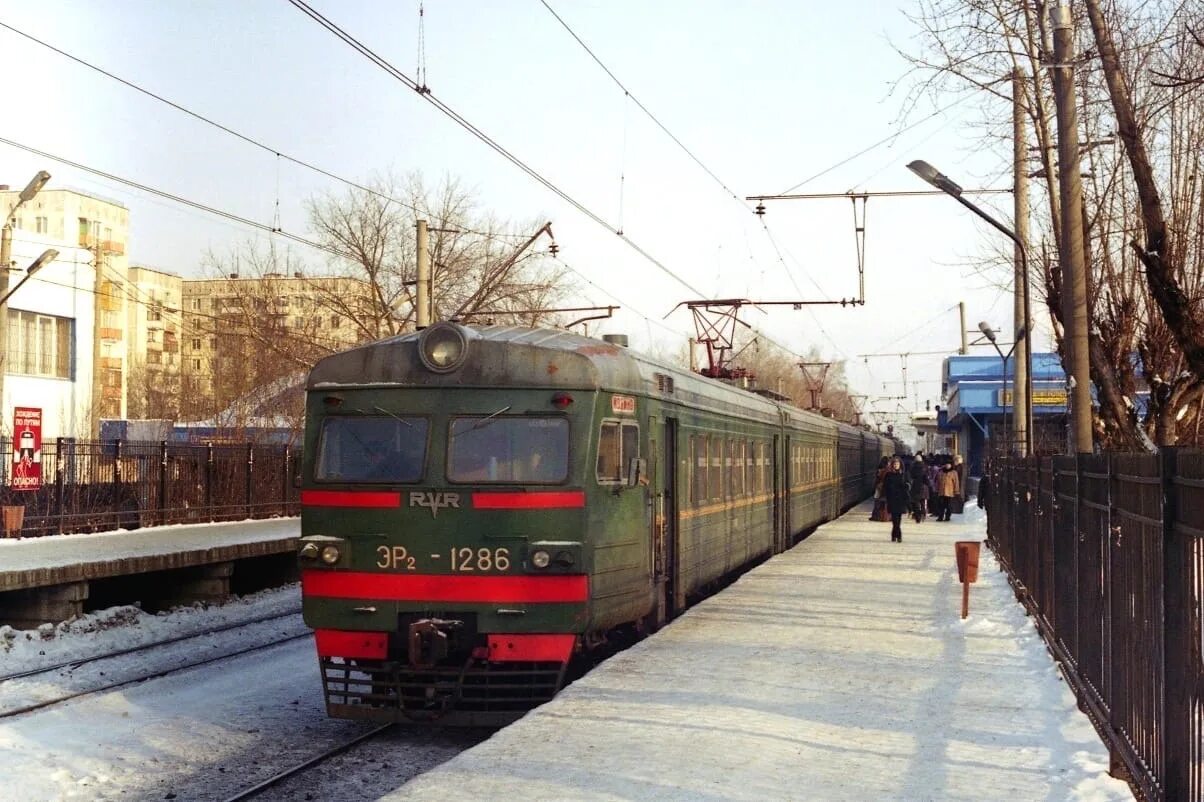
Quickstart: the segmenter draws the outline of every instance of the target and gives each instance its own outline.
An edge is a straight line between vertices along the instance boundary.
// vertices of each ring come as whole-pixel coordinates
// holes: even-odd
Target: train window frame
[[[689,455],[690,467],[690,501],[695,506],[700,506],[707,501],[707,478],[709,471],[707,452],[707,439],[705,435],[691,435]]]
[[[597,446],[594,463],[595,469],[595,480],[599,486],[625,486],[629,480],[629,469],[631,460],[640,458],[641,450],[639,423],[630,419],[604,418],[599,422]],[[617,429],[618,456],[617,461],[617,476],[604,476],[600,471],[603,454],[603,440],[609,426]],[[635,454],[625,453],[630,437],[635,447]]]
[[[380,415],[336,414],[323,416],[318,434],[312,471],[313,481],[320,484],[389,485],[418,485],[425,481],[429,467],[429,456],[432,432],[431,415]],[[323,461],[328,458],[326,451],[331,422],[337,421],[378,422],[397,424],[399,420],[411,428],[420,423],[424,428],[421,448],[420,469],[416,477],[401,479],[365,475],[327,474],[323,466]],[[358,447],[362,458],[370,449],[369,444],[357,437]],[[387,437],[390,433],[381,432],[377,437]],[[391,453],[387,451],[378,453]]]
[[[568,416],[557,414],[521,414],[492,416],[483,414],[457,413],[448,417],[445,434],[444,465],[445,480],[450,484],[457,485],[559,486],[567,483],[572,472],[573,430],[572,423]],[[503,422],[534,419],[557,422],[564,426],[564,436],[563,471],[559,478],[515,478],[511,475],[504,478],[485,478],[469,477],[458,474],[453,477],[455,439],[453,430],[457,422],[467,420]],[[531,455],[520,455],[525,458]]]

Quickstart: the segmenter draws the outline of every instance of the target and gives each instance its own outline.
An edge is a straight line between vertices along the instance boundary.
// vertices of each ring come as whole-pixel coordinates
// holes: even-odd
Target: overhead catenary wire
[[[427,87],[421,86],[403,72],[302,0],[288,0],[289,3],[385,72],[415,92],[420,97],[474,136],[523,172],[591,220],[621,238],[625,243],[648,261],[680,284],[701,297],[703,293],[603,218],[555,184],[442,101]]]
[[[298,157],[287,154],[272,146],[253,138],[217,121],[130,81],[0,20],[0,27],[119,83],[256,148],[273,155],[278,161],[283,160],[383,200],[395,203],[419,215],[429,214],[429,210],[424,210],[408,202],[356,181],[337,174]],[[459,225],[459,230],[475,235],[492,239],[505,238],[524,238],[523,234],[494,234],[466,229]],[[446,224],[445,219],[440,225]]]
[[[570,195],[442,101],[427,87],[420,85],[385,59],[302,0],[288,0],[289,3],[368,60],[407,87],[534,180],[552,192],[588,218],[620,238],[627,246],[698,297],[706,297],[704,293],[651,254],[627,235]],[[798,356],[795,352],[754,329],[755,334],[786,352]]]

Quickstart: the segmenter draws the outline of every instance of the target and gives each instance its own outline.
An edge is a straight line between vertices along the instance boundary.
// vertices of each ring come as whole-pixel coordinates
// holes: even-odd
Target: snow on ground
[[[120,606],[97,611],[57,625],[45,624],[34,630],[16,630],[9,626],[0,626],[0,676],[88,657],[93,655],[156,642],[228,624],[234,624],[266,616],[300,611],[300,593],[298,583],[234,599],[222,605],[196,604],[156,614],[147,613],[134,606]]]
[[[953,521],[905,525],[903,543],[890,543],[888,525],[868,522],[864,506],[829,524],[794,549],[767,562],[646,641],[610,659],[548,703],[478,746],[407,784],[387,800],[505,799],[544,800],[1027,800],[1098,802],[1133,799],[1126,784],[1107,776],[1108,753],[1066,686],[990,553],[983,548],[978,583],[971,588],[970,617],[962,621],[953,542],[983,539],[986,519],[975,507]]]
[[[404,781],[453,755],[480,737],[408,732],[344,759],[321,779],[268,798],[394,799],[515,798],[529,800],[1032,800],[1100,802],[1132,799],[1126,785],[1107,776],[1107,753],[1058,674],[991,555],[985,549],[967,620],[962,621],[952,542],[984,537],[982,513],[971,508],[962,521],[906,526],[903,544],[890,544],[885,524],[867,523],[865,510],[856,510],[690,611],[654,637],[611,659],[549,703],[479,746],[401,787]],[[364,723],[330,720],[324,715],[312,643],[302,640],[0,722],[0,800],[221,799],[363,728]],[[67,625],[28,632],[0,630],[0,675],[296,607],[295,585],[225,605],[148,615],[127,607],[98,612]],[[232,648],[246,642],[248,634],[237,631],[214,637]]]

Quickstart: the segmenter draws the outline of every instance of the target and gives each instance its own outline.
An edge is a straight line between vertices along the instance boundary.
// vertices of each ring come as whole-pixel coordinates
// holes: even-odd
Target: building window
[[[39,216],[35,218],[36,233],[44,234],[48,232],[48,218],[44,216]]]
[[[200,350],[202,346],[202,340],[199,338],[192,338],[192,350]]]
[[[330,327],[333,329],[339,329],[341,322],[341,318],[334,314],[331,318]]]
[[[7,365],[10,373],[61,378],[71,378],[73,337],[73,320],[25,311],[9,309],[8,317]]]
[[[193,310],[199,310],[201,307],[201,303],[200,299],[193,299],[192,306]]]
[[[201,370],[201,359],[193,359],[192,362],[193,369],[197,371]]]

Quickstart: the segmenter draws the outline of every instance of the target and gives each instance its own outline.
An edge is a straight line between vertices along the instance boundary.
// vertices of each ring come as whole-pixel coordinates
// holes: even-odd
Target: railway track
[[[54,672],[64,669],[73,669],[90,663],[149,650],[159,647],[216,634],[260,623],[264,623],[301,614],[299,608],[288,612],[269,615],[211,628],[188,634],[131,647],[67,661],[14,673],[0,675],[0,683]]]
[[[106,682],[100,685],[18,706],[0,710],[0,720],[11,718],[56,705],[75,699],[163,677],[193,668],[272,648],[290,642],[312,637],[312,632],[307,629],[301,633],[275,638],[264,643],[196,660],[190,660],[164,669],[141,673],[137,676]],[[211,632],[175,638],[142,647],[119,651],[86,659],[83,663],[118,657],[168,644],[176,643]],[[31,676],[53,670],[52,667],[8,676],[8,680]],[[226,631],[237,627],[214,628],[214,631]],[[71,661],[65,666],[73,666],[82,661]],[[243,623],[237,626],[247,626],[261,621]],[[278,616],[268,616],[269,621]]]
[[[329,748],[321,753],[275,775],[226,799],[225,802],[239,802],[257,797],[269,789],[278,785],[284,781],[349,750],[363,742],[370,740],[385,732],[394,728],[397,724],[391,723],[376,727],[368,731]]]

